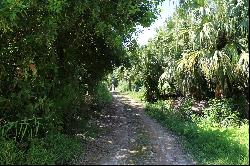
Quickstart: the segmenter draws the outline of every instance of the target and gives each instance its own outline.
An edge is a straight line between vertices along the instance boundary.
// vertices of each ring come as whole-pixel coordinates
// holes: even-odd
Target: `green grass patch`
[[[33,140],[27,154],[27,164],[33,164],[31,165],[38,164],[64,164],[70,162],[72,158],[76,157],[77,154],[81,152],[82,148],[81,141],[78,139],[67,135],[61,134],[50,134],[43,140]]]
[[[13,140],[5,140],[4,138],[0,138],[0,165],[5,165],[16,164],[18,165],[24,162],[24,158],[23,154],[24,152],[18,148],[16,142]]]
[[[48,134],[45,138],[41,139],[33,139],[28,142],[30,143],[18,143],[13,140],[7,140],[2,138],[0,142],[0,165],[7,164],[26,164],[33,165],[62,164],[66,164],[78,155],[79,155],[83,148],[83,144],[82,144],[81,140],[74,137],[63,134]],[[29,146],[25,148],[21,146],[25,144]]]
[[[150,116],[159,121],[162,125],[166,127],[178,135],[182,138],[184,147],[190,152],[198,162],[198,164],[214,164],[212,165],[223,164],[230,165],[249,164],[249,124],[244,124],[239,127],[234,126],[228,127],[217,127],[213,125],[207,121],[201,118],[187,118],[182,116],[182,114],[171,109],[169,107],[164,101],[160,101],[154,104],[146,104],[146,113]]]

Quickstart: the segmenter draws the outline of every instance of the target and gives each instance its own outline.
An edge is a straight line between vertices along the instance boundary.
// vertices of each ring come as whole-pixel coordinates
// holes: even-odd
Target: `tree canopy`
[[[0,107],[1,121],[2,125],[12,122],[20,121],[25,119],[40,118],[45,130],[55,129],[60,130],[68,120],[71,111],[84,102],[84,97],[87,93],[93,93],[94,88],[101,79],[115,67],[123,63],[125,59],[125,48],[124,43],[130,42],[132,34],[135,30],[136,25],[149,26],[157,17],[159,1],[153,0],[98,0],[94,1],[88,0],[8,0],[0,1]],[[10,135],[14,136],[15,132],[10,132]]]

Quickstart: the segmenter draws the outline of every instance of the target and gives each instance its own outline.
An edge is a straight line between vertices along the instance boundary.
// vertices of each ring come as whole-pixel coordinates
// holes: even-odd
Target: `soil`
[[[172,133],[158,124],[157,122],[149,118],[145,113],[143,108],[143,104],[136,101],[123,94],[116,92],[112,92],[113,98],[113,102],[102,110],[101,118],[95,122],[103,129],[103,132],[96,138],[88,142],[83,154],[77,160],[73,161],[73,164],[100,165],[128,165],[132,164],[141,165],[195,165],[196,163],[182,148],[178,138]]]

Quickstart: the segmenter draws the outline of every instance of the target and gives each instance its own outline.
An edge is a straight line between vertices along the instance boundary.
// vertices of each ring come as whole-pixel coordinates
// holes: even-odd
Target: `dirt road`
[[[150,164],[157,165],[161,164],[166,165],[194,165],[195,163],[181,148],[177,137],[162,127],[156,122],[145,115],[142,104],[130,99],[128,96],[113,92],[113,101],[111,105],[103,109],[103,113],[99,122],[100,127],[104,128],[105,132],[94,140],[88,143],[85,150],[85,154],[81,156],[82,157],[73,163],[76,164],[85,164],[92,165],[90,164],[107,165],[121,165],[134,164],[145,165]]]

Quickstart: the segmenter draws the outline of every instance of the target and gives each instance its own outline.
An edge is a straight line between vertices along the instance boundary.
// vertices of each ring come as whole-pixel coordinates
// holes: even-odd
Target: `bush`
[[[117,90],[121,92],[125,92],[129,91],[129,83],[127,81],[123,80],[122,80],[120,81],[119,81],[117,89],[119,89]]]
[[[3,138],[0,139],[0,165],[13,164],[24,164],[35,165],[40,164],[38,165],[51,164],[67,164],[80,153],[82,149],[80,140],[63,134],[48,134],[45,138],[41,139],[35,138],[29,140],[29,143],[27,142],[18,143],[13,140],[7,140]],[[29,146],[23,146],[27,144]]]
[[[180,112],[184,118],[189,118],[194,114],[192,110],[191,109],[194,102],[194,99],[192,98],[189,98],[185,99],[180,108]]]
[[[35,165],[40,164],[44,165],[47,164],[55,164],[56,159],[56,155],[52,153],[47,149],[46,144],[45,142],[40,140],[35,140],[37,141],[32,142],[30,146],[31,146],[28,152],[27,157],[27,164]]]
[[[227,126],[236,126],[240,125],[241,121],[240,116],[240,112],[236,111],[237,105],[232,98],[229,99],[223,99],[217,100],[219,99],[213,99],[209,100],[209,107],[205,109],[205,117],[207,121],[214,125]]]

